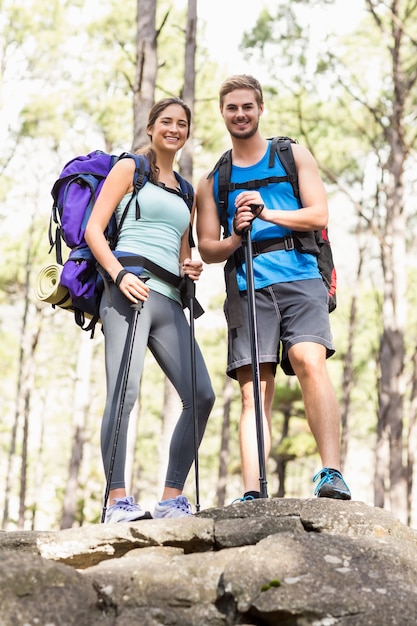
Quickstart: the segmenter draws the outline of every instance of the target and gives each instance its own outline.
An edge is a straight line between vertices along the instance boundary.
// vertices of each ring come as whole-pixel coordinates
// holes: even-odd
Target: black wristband
[[[114,282],[115,282],[116,286],[120,288],[120,284],[124,276],[129,273],[126,269],[122,269],[118,274]]]

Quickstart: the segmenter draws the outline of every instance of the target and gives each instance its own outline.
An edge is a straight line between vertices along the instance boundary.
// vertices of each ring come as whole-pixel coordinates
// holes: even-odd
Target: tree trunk
[[[195,88],[195,67],[196,45],[197,7],[197,0],[188,0],[187,24],[186,29],[185,59],[184,84],[181,96],[186,103],[190,108],[194,118]],[[191,128],[189,139],[181,150],[180,165],[180,169],[181,173],[187,180],[192,181],[193,171],[193,129]]]
[[[233,392],[233,383],[231,378],[225,375],[225,382],[223,390],[223,417],[221,435],[221,441],[219,457],[219,466],[217,486],[217,506],[220,507],[224,506],[226,497],[228,474],[228,468],[230,455],[229,451],[230,437],[230,411],[234,393]]]
[[[285,497],[285,489],[286,467],[289,461],[293,460],[293,456],[286,454],[278,454],[276,460],[277,466],[278,486],[278,490],[276,496],[281,498]],[[292,412],[292,407],[290,404],[287,409],[283,411],[283,418],[284,418],[280,442],[281,443],[288,437],[289,431],[289,427],[290,419]]]
[[[342,385],[342,396],[340,404],[341,424],[341,446],[340,461],[342,472],[346,460],[348,448],[349,434],[349,417],[352,391],[355,383],[354,364],[354,344],[357,331],[357,305],[359,289],[361,278],[365,251],[367,243],[367,238],[359,250],[359,258],[356,277],[351,300],[349,317],[348,340],[346,352],[342,358],[343,362]]]
[[[14,469],[15,458],[19,424],[21,417],[26,415],[26,421],[28,417],[27,407],[29,390],[28,385],[28,366],[30,369],[30,359],[32,355],[27,356],[25,348],[28,344],[30,295],[29,291],[32,261],[31,256],[31,252],[33,237],[34,222],[32,215],[26,249],[25,272],[24,299],[24,306],[20,336],[20,345],[14,421],[11,437],[6,475],[5,493],[2,526],[5,531],[9,517],[9,508],[10,496],[12,488],[12,478],[15,474]],[[21,471],[20,474],[21,484],[19,500],[19,527],[23,529],[26,492],[26,483],[27,459],[22,457]],[[28,427],[27,422],[23,424],[22,446],[27,445],[27,429]]]
[[[392,85],[392,100],[387,106],[381,101],[369,111],[380,126],[386,150],[379,151],[381,162],[381,180],[377,189],[377,203],[380,226],[381,266],[384,283],[382,313],[383,328],[380,343],[380,372],[378,406],[378,446],[389,444],[389,457],[387,463],[383,464],[384,458],[377,447],[377,459],[379,463],[375,499],[375,505],[384,506],[383,488],[388,489],[391,509],[404,523],[407,517],[407,499],[406,476],[403,458],[404,450],[403,432],[405,380],[404,371],[405,344],[404,339],[407,315],[407,259],[406,254],[407,226],[404,209],[404,196],[403,183],[404,163],[413,146],[408,143],[414,137],[408,137],[406,120],[411,103],[410,96],[417,79],[415,67],[408,62],[412,49],[408,31],[415,21],[415,8],[397,0],[390,3],[389,11],[385,13],[386,5],[372,0],[366,0],[366,6],[382,36],[382,41],[387,41],[387,50],[391,60],[389,80]],[[389,157],[384,160],[385,152]]]
[[[407,492],[407,524],[410,525],[412,521],[412,506],[413,486],[414,482],[413,480],[415,461],[415,451],[417,448],[417,349],[413,356],[413,364],[412,385],[411,398],[408,423],[408,434],[407,465],[406,470]]]
[[[26,508],[28,467],[29,431],[29,424],[32,392],[34,385],[35,363],[35,356],[41,331],[42,323],[42,313],[37,309],[35,318],[33,322],[33,328],[30,346],[30,352],[27,353],[25,359],[26,364],[25,369],[26,371],[24,383],[23,420],[22,449],[21,458],[20,488],[18,529],[24,529]]]
[[[34,465],[34,469],[33,473],[34,477],[34,484],[37,486],[43,484],[45,479],[44,451],[45,429],[45,396],[43,396],[41,404],[43,405],[39,407],[38,427],[39,429],[39,434],[36,452],[35,454],[36,458]],[[32,505],[31,525],[30,530],[32,531],[36,529],[36,520],[39,504],[37,499]],[[43,321],[43,318],[44,309],[41,313]]]
[[[379,445],[383,445],[386,440],[389,445],[389,457],[382,473],[383,455],[379,455],[378,482],[375,486],[375,505],[384,506],[382,478],[389,491],[391,508],[402,521],[406,522],[407,501],[406,478],[403,460],[403,430],[405,381],[404,376],[404,358],[405,354],[404,335],[406,319],[406,236],[405,221],[402,212],[403,199],[402,194],[402,170],[396,170],[391,163],[390,174],[391,184],[386,185],[387,206],[385,235],[381,253],[381,260],[384,279],[383,306],[382,310],[383,330],[380,342],[380,373],[378,407],[378,425]],[[393,154],[392,162],[396,160]]]
[[[136,73],[134,85],[133,100],[134,133],[132,147],[133,152],[148,143],[148,137],[146,133],[146,127],[149,111],[153,105],[157,71],[157,42],[156,19],[156,0],[137,0],[137,44]]]
[[[63,508],[60,526],[61,529],[71,528],[75,521],[77,510],[77,498],[79,483],[79,474],[83,457],[83,450],[85,435],[85,424],[90,402],[90,381],[93,344],[88,333],[85,333],[81,332],[79,345],[75,380],[74,385],[73,423],[72,444],[68,475],[63,502]]]

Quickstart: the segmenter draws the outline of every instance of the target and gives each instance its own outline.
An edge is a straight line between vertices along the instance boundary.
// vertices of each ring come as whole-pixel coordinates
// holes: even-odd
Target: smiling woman
[[[117,162],[107,177],[87,225],[85,238],[99,264],[109,279],[101,300],[100,313],[105,341],[107,394],[101,434],[102,455],[107,481],[102,521],[111,522],[131,521],[151,516],[127,495],[125,484],[126,446],[130,413],[138,395],[147,346],[178,393],[183,408],[172,436],[165,484],[161,500],[155,507],[153,517],[179,517],[191,514],[191,507],[182,491],[196,453],[195,428],[201,441],[214,400],[214,395],[206,367],[197,345],[192,347],[188,323],[183,311],[180,287],[181,275],[193,281],[198,280],[202,270],[202,261],[191,259],[190,240],[190,210],[178,184],[182,179],[173,169],[174,158],[189,136],[191,120],[190,108],[180,98],[167,98],[154,105],[150,112],[146,129],[150,144],[141,150],[150,165],[149,179],[137,194],[137,203],[129,203],[133,190],[134,162],[130,158]],[[114,254],[103,233],[114,210],[120,230]],[[193,398],[189,382],[192,377],[192,366],[196,371],[198,425],[192,420]],[[127,258],[132,265],[123,267],[121,256]],[[121,396],[120,372],[124,372]],[[191,364],[191,347],[196,354]],[[138,261],[137,268],[131,259],[136,256]],[[140,205],[140,220],[137,209]]]

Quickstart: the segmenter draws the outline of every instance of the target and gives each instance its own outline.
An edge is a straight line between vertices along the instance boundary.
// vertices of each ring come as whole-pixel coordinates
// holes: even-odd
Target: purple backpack
[[[125,153],[119,156],[107,154],[101,151],[95,151],[83,156],[78,156],[67,163],[52,188],[53,203],[49,228],[50,252],[55,247],[57,264],[63,265],[60,284],[68,289],[76,322],[82,329],[94,332],[94,327],[99,318],[99,305],[104,282],[98,270],[96,261],[84,238],[85,229],[93,207],[106,177],[116,162],[122,158],[134,158],[136,165],[133,184],[134,189],[123,217],[127,214],[128,206],[149,178],[149,165],[145,156]],[[114,248],[122,225],[123,218],[118,227],[113,213],[105,233],[111,247]],[[63,264],[62,251],[62,241],[71,250],[68,260]],[[86,317],[92,320],[85,326]],[[137,218],[139,218],[139,206],[137,202]],[[55,224],[55,235],[52,233]]]

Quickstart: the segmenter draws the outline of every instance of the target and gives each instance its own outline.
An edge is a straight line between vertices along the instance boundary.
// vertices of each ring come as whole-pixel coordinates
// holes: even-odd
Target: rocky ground
[[[370,507],[362,503],[312,499],[270,499],[235,504],[219,509],[210,509],[188,518],[173,520],[146,520],[124,524],[100,525],[54,532],[0,532],[0,626],[157,626],[161,625],[184,626],[278,625],[291,626],[413,626],[417,618],[417,532],[403,525],[388,511]]]

